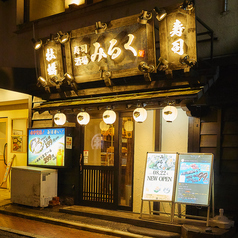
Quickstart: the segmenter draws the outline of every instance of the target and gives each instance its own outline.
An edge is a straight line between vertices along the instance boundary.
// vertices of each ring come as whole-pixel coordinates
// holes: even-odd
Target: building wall
[[[146,121],[142,123],[136,123],[135,130],[135,143],[134,166],[134,180],[133,203],[133,212],[139,213],[141,208],[141,200],[146,160],[146,152],[154,152],[155,138],[155,112],[152,110],[148,111],[148,115]],[[168,152],[187,152],[188,130],[188,117],[182,109],[178,109],[178,115],[175,121],[169,123],[162,119],[162,135],[161,139],[162,143],[161,151]],[[148,202],[143,202],[143,213],[148,213]],[[166,204],[162,204],[164,209],[167,211],[170,207]]]
[[[155,114],[153,110],[149,110],[151,111],[148,111],[147,119],[142,123],[136,123],[135,126],[135,133],[134,156],[134,170],[133,193],[133,212],[140,213],[141,203],[142,192],[144,176],[144,173],[146,161],[146,153],[154,151],[155,139],[155,131],[154,118]],[[148,204],[144,203],[143,208],[143,212],[148,212]]]

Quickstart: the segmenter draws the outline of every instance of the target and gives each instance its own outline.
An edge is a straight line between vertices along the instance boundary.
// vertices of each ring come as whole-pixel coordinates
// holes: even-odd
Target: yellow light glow
[[[72,4],[80,5],[85,4],[85,0],[65,0],[65,7],[66,9],[70,7],[68,6]]]

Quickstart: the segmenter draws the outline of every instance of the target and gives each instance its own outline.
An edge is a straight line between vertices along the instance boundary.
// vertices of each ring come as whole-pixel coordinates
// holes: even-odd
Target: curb
[[[17,213],[9,211],[1,210],[0,208],[0,213],[7,215],[12,215],[20,217],[38,221],[50,223],[55,225],[66,226],[70,228],[78,229],[92,232],[110,235],[118,236],[124,238],[130,237],[135,238],[152,238],[149,236],[135,234],[128,232],[111,229],[93,225],[90,225],[78,222],[66,221],[48,217],[44,216],[36,216],[19,212]],[[33,234],[27,233],[30,235],[27,237],[37,237],[42,238],[42,236],[29,236]],[[9,229],[15,231],[17,230]],[[6,228],[4,229],[8,229],[10,228]],[[16,233],[19,234],[19,233],[20,232]]]

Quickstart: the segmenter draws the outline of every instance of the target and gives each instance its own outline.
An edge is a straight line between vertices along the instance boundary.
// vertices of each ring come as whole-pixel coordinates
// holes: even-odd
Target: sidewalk
[[[181,237],[186,238],[197,237],[206,238],[229,238],[234,237],[235,229],[226,230],[217,228],[213,228],[207,233],[206,228],[205,223],[193,224],[183,224],[175,223],[171,224],[168,220],[161,220],[160,216],[143,215],[141,219],[139,215],[131,212],[119,211],[114,211],[96,208],[77,206],[59,206],[43,208],[35,208],[11,203],[10,198],[10,191],[1,189],[0,192],[0,213],[4,214],[17,216],[45,222],[69,227],[79,229],[123,237],[163,237],[177,238]]]

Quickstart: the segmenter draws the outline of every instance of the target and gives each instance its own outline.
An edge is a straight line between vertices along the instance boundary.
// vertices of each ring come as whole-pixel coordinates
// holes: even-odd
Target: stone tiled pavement
[[[111,211],[102,209],[78,206],[59,206],[43,208],[35,208],[11,203],[9,190],[4,189],[0,189],[0,213],[13,215],[32,219],[33,220],[43,221],[49,223],[80,229],[97,232],[103,232],[106,234],[122,237],[183,237],[187,238],[194,237],[203,238],[207,237],[228,238],[234,237],[234,230],[229,231],[217,228],[213,228],[211,233],[206,232],[206,226],[203,224],[188,224],[184,225],[180,224],[172,224],[168,222],[157,220],[153,215],[153,219],[147,215],[143,215],[142,219],[139,218],[139,214],[129,212],[115,211]]]

